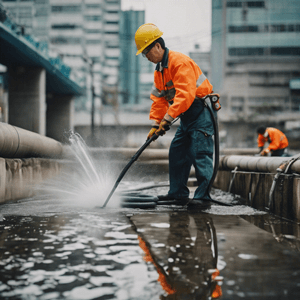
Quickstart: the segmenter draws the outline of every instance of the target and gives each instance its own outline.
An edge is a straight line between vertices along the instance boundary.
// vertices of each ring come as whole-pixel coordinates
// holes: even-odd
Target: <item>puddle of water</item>
[[[147,267],[142,258],[137,236],[124,216],[116,214],[112,215],[105,215],[82,214],[78,215],[57,215],[49,217],[36,217],[6,216],[0,224],[1,240],[0,298],[5,299],[98,299],[102,297],[106,299],[153,299],[161,293],[161,288],[157,282],[152,282],[151,273],[147,271]]]
[[[68,212],[67,208],[58,204],[56,213],[42,215],[38,208],[39,204],[45,211],[49,205],[41,201],[34,208],[40,212],[35,215],[21,215],[5,214],[0,224],[0,298],[11,299],[146,299],[210,299],[213,292],[218,293],[222,292],[225,298],[238,299],[243,292],[245,299],[264,299],[272,294],[275,299],[285,299],[282,291],[286,290],[288,295],[299,296],[297,282],[300,282],[298,238],[299,227],[294,224],[282,224],[278,219],[265,215],[244,216],[247,221],[237,216],[217,215],[204,212],[190,212],[171,209],[167,211],[117,210],[110,209],[102,210],[95,209],[83,212]],[[284,235],[289,243],[276,239],[270,226],[274,226],[277,237],[280,233],[279,226],[285,227]],[[28,205],[33,209],[31,203],[23,201],[14,207]],[[257,224],[264,224],[263,231]]]
[[[1,206],[0,225],[0,298],[9,299],[117,299],[127,300],[144,299],[215,299],[222,294],[225,299],[266,299],[270,296],[274,299],[289,299],[291,295],[296,299],[300,297],[299,286],[300,279],[298,226],[283,222],[255,209],[245,206],[226,207],[213,205],[210,209],[203,212],[187,210],[181,207],[166,207],[160,206],[153,210],[124,209],[119,207],[119,199],[112,198],[108,207],[104,211],[94,206],[101,206],[114,183],[116,173],[104,164],[100,166],[94,165],[82,140],[75,138],[77,163],[72,164],[63,176],[43,187],[44,194],[33,199],[26,199]],[[230,203],[237,203],[233,195],[214,190],[214,196],[217,200]],[[155,195],[167,193],[168,187],[161,187],[144,192]],[[136,183],[122,182],[127,187],[136,186]]]

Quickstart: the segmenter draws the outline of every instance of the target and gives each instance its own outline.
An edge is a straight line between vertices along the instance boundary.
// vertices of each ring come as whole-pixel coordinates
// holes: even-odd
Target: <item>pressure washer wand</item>
[[[158,135],[154,134],[151,138],[147,140],[143,146],[138,150],[125,167],[119,176],[116,182],[102,207],[103,208],[106,206],[111,197],[118,186],[120,182],[128,170],[131,166],[138,158],[142,153],[150,144],[150,143],[158,138]]]

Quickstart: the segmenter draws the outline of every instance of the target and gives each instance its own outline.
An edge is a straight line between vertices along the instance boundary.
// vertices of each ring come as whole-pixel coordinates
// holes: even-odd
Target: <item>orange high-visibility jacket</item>
[[[214,86],[212,86],[197,64],[189,57],[181,53],[170,50],[166,48],[162,62],[157,65],[154,74],[154,83],[150,97],[153,101],[150,112],[150,119],[159,124],[164,117],[169,121],[171,121],[189,109],[193,102],[196,96],[201,98],[211,93]]]
[[[288,145],[288,141],[284,133],[277,129],[276,128],[268,127],[266,130],[268,133],[268,137],[266,137],[265,138],[262,134],[258,134],[258,138],[257,140],[258,146],[259,148],[264,146],[265,142],[268,142],[268,138],[269,137],[271,142],[270,143],[267,149],[272,150],[277,150],[286,148]]]

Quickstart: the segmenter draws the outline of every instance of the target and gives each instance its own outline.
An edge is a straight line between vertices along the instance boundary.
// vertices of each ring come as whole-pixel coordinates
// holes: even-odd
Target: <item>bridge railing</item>
[[[60,57],[50,57],[48,49],[48,43],[43,41],[38,41],[34,36],[30,35],[26,35],[24,31],[24,27],[16,23],[1,3],[0,5],[0,21],[4,26],[10,30],[10,32],[24,39],[28,42],[45,58],[63,74],[66,78],[70,78],[71,72],[71,68],[65,64],[63,62]],[[76,83],[79,84],[79,82]]]

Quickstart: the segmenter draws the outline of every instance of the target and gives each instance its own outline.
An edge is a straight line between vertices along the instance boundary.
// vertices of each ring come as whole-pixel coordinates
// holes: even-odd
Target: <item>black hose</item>
[[[138,158],[142,153],[150,144],[150,143],[158,138],[158,137],[155,133],[151,138],[146,141],[142,147],[138,150],[125,167],[119,176],[116,182],[102,207],[103,208],[106,206],[111,197],[118,186],[120,182],[128,170],[131,166]]]
[[[141,195],[129,196],[123,196],[122,195],[121,200],[124,204],[124,202],[157,202],[158,200],[158,198],[153,196],[145,197],[145,195],[143,195],[139,194]]]
[[[211,198],[210,193],[211,188],[214,181],[216,177],[219,167],[219,133],[217,119],[214,114],[214,113],[209,105],[206,102],[206,105],[210,113],[213,123],[214,130],[215,136],[214,141],[215,153],[215,157],[214,168],[212,177],[207,188],[207,192],[210,198]]]
[[[156,206],[156,202],[123,202],[122,204],[121,202],[121,207],[126,208],[143,208],[141,209],[150,208],[155,208]]]

